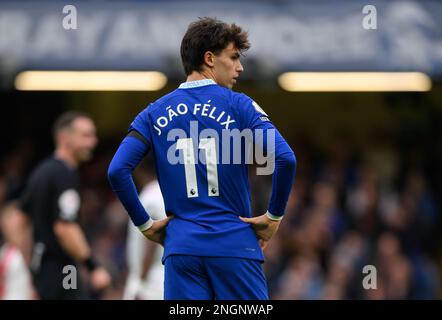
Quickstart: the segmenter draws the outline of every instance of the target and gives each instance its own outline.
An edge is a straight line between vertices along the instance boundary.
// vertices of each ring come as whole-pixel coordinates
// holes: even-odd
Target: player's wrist
[[[266,213],[267,218],[272,221],[275,222],[280,222],[283,218],[283,216],[280,216],[274,215],[268,211]]]
[[[142,232],[144,232],[148,230],[152,227],[154,221],[150,218],[149,217],[148,221],[147,221],[143,224],[136,227]]]

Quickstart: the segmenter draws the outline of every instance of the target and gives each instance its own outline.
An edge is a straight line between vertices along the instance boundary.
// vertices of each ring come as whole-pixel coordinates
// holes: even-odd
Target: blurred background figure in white
[[[164,267],[161,260],[163,255],[163,247],[145,238],[143,234],[129,220],[128,224],[127,247],[127,254],[128,276],[126,282],[123,298],[125,300],[162,300],[164,291],[163,287],[164,283]],[[157,180],[153,179],[145,185],[140,194],[140,200],[143,205],[153,220],[161,220],[166,218],[166,214],[162,194]]]
[[[15,229],[11,227],[20,217],[14,213],[15,208],[12,204],[4,208],[0,213],[0,300],[30,300],[35,297],[30,274],[25,258],[19,248],[20,244],[16,243],[14,235],[11,231]]]

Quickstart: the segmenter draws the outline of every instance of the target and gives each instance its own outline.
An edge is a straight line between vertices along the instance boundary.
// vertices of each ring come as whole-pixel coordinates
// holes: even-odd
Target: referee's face
[[[82,162],[90,160],[92,157],[93,151],[97,144],[98,140],[96,134],[96,129],[94,124],[92,120],[88,118],[78,118],[72,123],[69,138],[69,145],[73,155],[77,160],[77,161]]]

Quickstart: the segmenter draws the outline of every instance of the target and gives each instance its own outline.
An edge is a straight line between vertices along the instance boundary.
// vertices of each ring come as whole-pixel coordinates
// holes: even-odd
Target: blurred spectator
[[[15,245],[14,234],[11,234],[11,224],[14,224],[17,217],[15,215],[15,207],[11,205],[6,205],[4,209],[0,209],[0,300],[30,300],[36,297],[32,283],[31,276],[25,260],[19,248]]]
[[[299,167],[295,184],[289,198],[285,217],[279,231],[269,244],[265,252],[266,260],[265,267],[271,299],[432,299],[440,297],[440,270],[437,263],[441,248],[438,238],[440,204],[425,172],[416,165],[411,171],[395,169],[399,150],[391,145],[388,151],[388,164],[382,165],[385,155],[368,154],[358,160],[355,150],[347,140],[341,138],[338,143],[332,145],[326,157],[318,157],[318,149],[305,142],[291,145],[298,155]],[[83,201],[80,217],[97,258],[112,273],[113,287],[101,298],[106,299],[122,299],[127,276],[126,254],[127,214],[111,192],[105,177],[109,150],[105,149],[92,162],[81,169],[83,183],[80,190]],[[32,149],[23,146],[35,145],[31,140],[2,157],[0,176],[0,207],[21,188],[31,165]],[[254,213],[264,212],[271,188],[271,178],[254,175],[251,167],[252,202]],[[364,276],[363,267],[372,264],[377,270],[376,289],[364,289],[362,285]],[[146,177],[139,171],[136,175],[138,185],[144,185]],[[389,147],[383,144],[384,151]]]

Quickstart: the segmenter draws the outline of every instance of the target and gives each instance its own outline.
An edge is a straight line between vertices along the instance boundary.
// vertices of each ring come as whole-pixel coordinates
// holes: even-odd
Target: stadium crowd
[[[392,146],[383,150],[358,152],[347,142],[337,142],[326,152],[321,153],[309,143],[294,143],[289,140],[298,160],[297,176],[288,204],[285,217],[280,229],[265,251],[266,260],[265,267],[271,299],[432,299],[440,297],[440,257],[439,216],[440,204],[421,162],[415,161],[412,165],[404,166],[398,150]],[[127,273],[125,254],[128,216],[110,189],[106,179],[106,170],[113,152],[112,143],[108,142],[104,147],[100,148],[92,161],[81,168],[81,204],[80,221],[90,241],[95,256],[111,273],[113,280],[112,288],[106,291],[100,299],[121,299]],[[43,156],[36,143],[22,139],[8,154],[2,156],[0,164],[0,209],[19,196],[32,165]],[[265,211],[271,188],[270,177],[256,176],[251,169],[251,182],[253,207],[257,215]],[[367,264],[376,267],[376,289],[364,289],[363,280],[366,275],[362,271]],[[140,187],[146,182],[145,170],[141,169],[136,172],[136,181]]]

